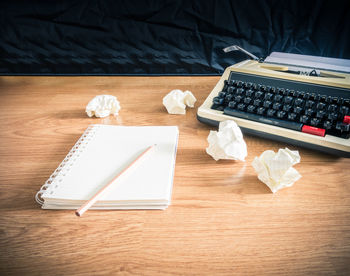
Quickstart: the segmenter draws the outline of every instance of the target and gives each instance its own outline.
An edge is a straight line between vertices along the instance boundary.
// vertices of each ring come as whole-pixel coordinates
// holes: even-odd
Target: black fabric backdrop
[[[134,0],[118,1],[60,1],[7,1],[0,3],[0,74],[7,75],[25,74],[52,75],[61,74],[86,75],[220,75],[224,68],[246,58],[242,53],[223,53],[222,48],[237,44],[260,57],[266,57],[271,51],[279,51],[350,59],[350,1],[308,1],[304,0],[286,1],[272,0],[240,1],[216,0],[194,1],[138,1]]]

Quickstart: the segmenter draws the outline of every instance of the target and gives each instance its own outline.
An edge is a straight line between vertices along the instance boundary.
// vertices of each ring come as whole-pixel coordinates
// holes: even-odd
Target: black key
[[[283,119],[285,117],[286,113],[287,112],[280,110],[282,111],[278,111],[277,113],[277,116],[278,118]]]
[[[214,97],[213,99],[213,103],[217,105],[219,105],[223,104],[224,100],[223,98],[218,97]]]
[[[232,86],[229,86],[227,92],[231,94],[233,94],[235,92],[236,88]]]
[[[333,105],[334,104],[338,104],[339,102],[339,98],[337,97],[333,97],[332,100]]]
[[[255,92],[254,96],[256,97],[254,98],[261,98],[264,94],[264,93],[260,91],[256,91],[258,92]]]
[[[228,106],[231,108],[235,108],[235,107],[237,104],[238,103],[234,101],[230,101],[232,102],[229,102]]]
[[[272,103],[271,101],[265,101],[263,104],[264,107],[266,108],[270,108],[270,107]]]
[[[286,104],[288,104],[288,105],[292,103],[293,99],[294,98],[290,96],[286,96],[288,97],[285,97],[283,102]]]
[[[280,110],[281,106],[282,106],[282,104],[278,102],[275,102],[273,105],[273,109],[276,110]]]
[[[332,113],[334,112],[330,113],[329,113],[327,117],[329,120],[336,120],[338,118],[338,114],[336,113]]]
[[[284,95],[285,91],[285,89],[283,88],[279,88],[277,89],[278,91],[279,96],[280,95]]]
[[[261,85],[260,88],[261,91],[266,92],[267,91],[267,87],[265,85]]]
[[[275,95],[274,98],[275,103],[276,102],[280,102],[282,100],[283,96],[281,95]]]
[[[316,108],[320,110],[325,108],[326,106],[326,104],[322,102],[319,102],[316,106]]]
[[[301,113],[303,109],[299,106],[298,106],[294,108],[293,112],[297,114],[300,114]]]
[[[296,97],[298,94],[298,92],[293,90],[290,90],[290,91],[289,95],[293,97]]]
[[[350,99],[344,99],[343,104],[344,105],[348,107],[350,107]]]
[[[289,113],[288,115],[288,119],[293,121],[297,118],[297,114],[293,113]]]
[[[294,105],[297,106],[302,106],[304,102],[302,99],[298,98],[294,101]]]
[[[309,119],[309,117],[305,115],[302,115],[300,118],[300,122],[306,124],[308,123]]]
[[[339,110],[340,114],[343,115],[348,115],[349,113],[349,108],[346,106],[341,106]]]
[[[323,128],[327,130],[331,129],[332,127],[332,122],[330,121],[325,121],[323,124]]]
[[[225,98],[226,94],[226,92],[222,91],[218,93],[218,97],[223,98]]]
[[[254,113],[256,108],[254,105],[250,105],[247,107],[247,111],[251,113]]]
[[[337,110],[338,106],[336,104],[332,104],[328,106],[328,110],[329,112],[333,112]]]
[[[314,112],[315,113],[314,109],[308,108],[310,109],[305,110],[305,115],[309,116],[313,116]]]
[[[234,97],[232,94],[227,94],[225,98],[225,103],[227,103],[231,101]]]
[[[318,110],[316,114],[316,117],[322,119],[324,116],[325,118],[326,112],[323,110]]]
[[[252,100],[250,97],[245,97],[247,98],[244,98],[243,102],[248,105],[248,103],[249,105]]]
[[[315,102],[311,100],[307,100],[305,104],[305,108],[313,108],[315,106]]]
[[[243,82],[242,81],[238,81],[237,84],[238,89],[239,88],[243,86]]]
[[[333,103],[333,97],[332,96],[328,96],[326,100],[326,103],[330,104]]]
[[[264,97],[265,100],[271,100],[273,96],[274,95],[270,93],[266,93]]]
[[[246,105],[242,103],[241,103],[237,105],[237,109],[243,111],[245,110]]]
[[[296,91],[295,92],[294,97],[299,98],[297,97],[302,97],[301,94],[302,93],[304,92]]]
[[[313,94],[310,94],[310,98],[308,98],[312,101],[315,101],[317,99],[317,95],[315,93],[311,93]],[[311,106],[310,105],[310,107],[311,107]]]
[[[253,90],[247,90],[246,93],[247,98],[248,97],[252,97],[252,96],[254,92]]]
[[[259,90],[259,85],[255,83],[254,82],[251,88],[253,90]]]
[[[258,107],[258,105],[259,107],[262,101],[259,99],[255,99],[253,103],[253,105]]]
[[[290,105],[284,105],[283,107],[283,111],[289,112],[291,110],[292,106]]]
[[[265,111],[265,108],[263,107],[259,107],[257,110],[257,114],[262,115],[264,115]]]
[[[276,110],[272,109],[268,109],[267,112],[267,116],[271,117],[275,116],[276,112]]]
[[[350,124],[345,124],[342,122],[337,122],[336,127],[336,129],[342,132],[348,132],[350,129]]]
[[[316,126],[314,127],[318,126],[319,122],[320,124],[320,120],[316,118],[312,118],[310,121],[310,125],[312,126]]]
[[[244,89],[240,88],[236,90],[236,94],[238,95],[242,95],[244,91]]]
[[[238,95],[239,96],[237,96],[234,98],[237,103],[239,103],[241,101],[243,97]]]
[[[306,100],[310,98],[310,93],[304,93],[303,95],[303,99]]]
[[[252,83],[250,82],[249,82],[245,84],[245,86],[248,90],[249,89],[252,87]]]
[[[321,103],[322,101],[323,103],[326,102],[327,96],[325,95],[320,95],[319,99]]]
[[[238,111],[238,110],[227,108],[224,109],[224,114],[225,114],[241,118],[259,122],[267,124],[281,127],[300,131],[302,127],[302,124],[294,122],[287,121],[274,118],[267,118],[260,115]]]

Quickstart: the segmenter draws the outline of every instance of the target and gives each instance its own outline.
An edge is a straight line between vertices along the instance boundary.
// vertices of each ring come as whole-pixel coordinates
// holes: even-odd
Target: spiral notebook
[[[43,209],[76,209],[89,199],[102,187],[109,182],[133,160],[150,145],[157,144],[155,149],[145,162],[142,162],[124,177],[115,181],[107,193],[102,196],[90,209],[166,209],[171,202],[171,198],[178,137],[178,128],[174,126],[125,126],[103,125],[91,125],[86,130],[62,162],[49,178],[36,195],[36,201],[41,204]]]

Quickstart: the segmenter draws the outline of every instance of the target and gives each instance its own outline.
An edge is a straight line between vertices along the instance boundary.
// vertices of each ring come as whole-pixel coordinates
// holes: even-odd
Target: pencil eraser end
[[[81,217],[81,214],[77,211],[75,211],[76,216]]]

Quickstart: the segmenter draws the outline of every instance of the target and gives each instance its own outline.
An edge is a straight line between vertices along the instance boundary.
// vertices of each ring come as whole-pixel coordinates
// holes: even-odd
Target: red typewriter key
[[[343,123],[346,124],[350,124],[350,116],[346,115],[345,117],[344,115]]]
[[[325,129],[315,127],[306,125],[303,125],[302,130],[302,132],[311,134],[321,136],[325,136]]]

